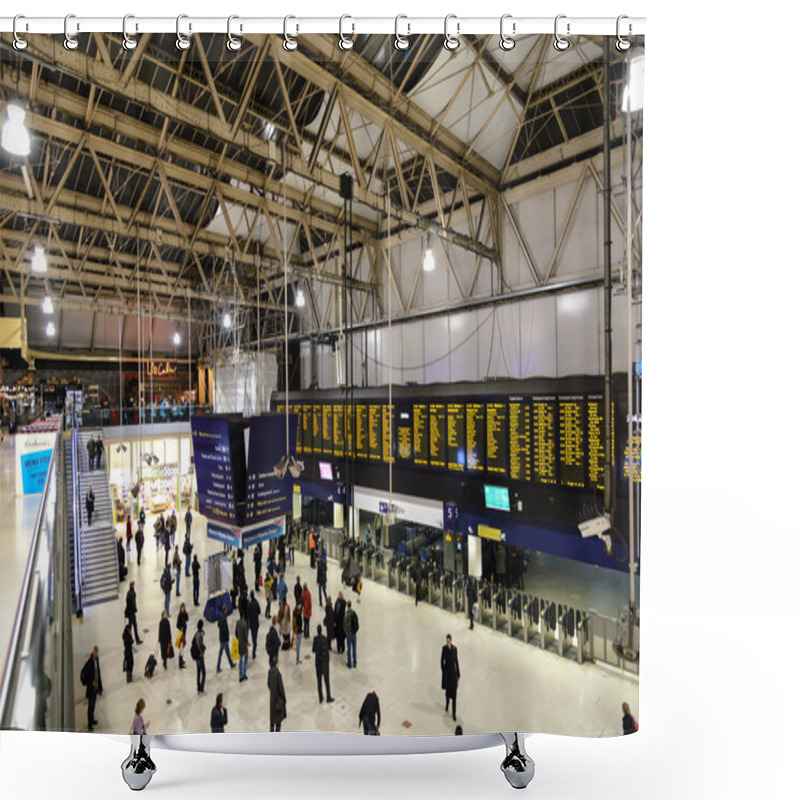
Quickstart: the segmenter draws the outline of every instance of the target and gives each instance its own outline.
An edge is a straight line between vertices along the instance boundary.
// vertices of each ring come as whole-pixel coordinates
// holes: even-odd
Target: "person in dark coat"
[[[317,575],[318,593],[320,608],[324,605],[327,595],[326,587],[327,581],[327,563],[325,559],[319,558],[317,566]]]
[[[165,566],[160,579],[160,586],[165,597],[165,604],[164,609],[167,615],[170,616],[169,610],[171,591],[173,582],[169,567]]]
[[[442,647],[441,660],[442,681],[441,686],[445,692],[446,702],[445,711],[449,710],[449,704],[451,700],[453,705],[452,718],[456,721],[456,700],[458,684],[460,679],[460,671],[458,659],[457,649],[452,643],[452,638],[449,633],[446,637],[446,644]]]
[[[197,670],[197,692],[204,695],[204,690],[206,675],[206,670],[204,656],[206,648],[204,643],[203,620],[199,619],[197,625],[197,630],[192,641],[196,643],[196,649],[198,656],[195,661]]]
[[[90,486],[86,495],[85,502],[86,511],[87,515],[87,527],[90,527],[92,523],[92,518],[94,510],[95,500],[93,490],[91,486]]]
[[[259,542],[255,545],[254,554],[254,564],[255,574],[254,587],[257,592],[259,589],[262,567],[263,549],[261,543]]]
[[[228,724],[228,718],[227,709],[224,700],[223,694],[219,693],[216,698],[216,702],[211,714],[211,733],[224,733],[224,726]]]
[[[266,637],[266,649],[268,656],[269,664],[277,658],[282,642],[282,638],[278,624],[277,616],[271,617],[271,625]]]
[[[333,640],[335,636],[335,616],[333,607],[331,597],[327,595],[325,610],[324,623],[326,630],[328,649],[331,650],[333,646]]]
[[[473,630],[475,618],[475,605],[477,602],[477,593],[475,585],[472,580],[468,579],[467,586],[467,600],[470,623],[470,630]]]
[[[135,640],[136,644],[142,644],[142,640],[139,636],[137,620],[136,616],[138,609],[135,588],[135,582],[131,581],[129,585],[129,589],[126,596],[125,617],[129,622],[135,636]]]
[[[329,647],[327,639],[322,633],[322,626],[317,624],[317,634],[314,639],[312,645],[312,651],[315,656],[315,664],[319,702],[323,703],[322,682],[324,680],[326,692],[326,702],[331,703],[335,701],[331,694],[330,690],[329,667]]]
[[[337,653],[344,653],[345,649],[344,617],[346,609],[346,604],[344,600],[342,592],[339,593],[334,609],[335,631],[335,635],[337,642]]]
[[[257,636],[260,624],[260,616],[261,610],[260,605],[255,597],[255,592],[251,589],[250,596],[250,601],[247,607],[247,619],[253,643],[253,652],[252,657],[255,661],[257,655],[256,651],[257,643]]]
[[[196,553],[192,562],[193,596],[193,602],[195,606],[199,605],[200,574],[201,567]]]
[[[192,515],[190,507],[186,513],[184,518],[185,520],[185,533],[186,537],[190,539],[191,535]]]
[[[141,566],[141,557],[144,545],[144,537],[143,524],[141,520],[137,526],[137,530],[134,538],[137,552],[137,566]]]
[[[294,588],[295,605],[302,604],[303,587],[301,583],[301,579],[298,574]]]
[[[626,735],[634,733],[638,731],[638,724],[632,714],[628,703],[624,702],[622,705],[622,709],[624,715],[622,719],[623,735]]]
[[[88,702],[88,730],[93,732],[93,726],[98,723],[94,716],[96,701],[97,697],[103,695],[103,690],[100,665],[99,662],[99,650],[95,645],[89,658],[82,669],[80,676],[81,682],[86,688],[86,695]]]
[[[190,577],[191,556],[193,548],[188,531],[185,535],[185,539],[182,548],[184,556],[185,570],[185,577]]]
[[[227,617],[227,606],[223,604],[220,616],[218,620],[219,640],[219,648],[217,668],[217,673],[221,672],[221,659],[224,652],[227,656],[230,667],[233,668],[235,664],[231,656],[229,643],[230,635],[229,627]]]
[[[125,627],[122,636],[124,651],[124,666],[127,677],[127,684],[133,681],[133,636],[131,632],[131,626],[129,622]]]
[[[104,449],[104,445],[102,439],[98,436],[96,437],[95,446],[96,451],[95,456],[95,468],[98,469],[102,468],[102,464]]]
[[[171,630],[171,626],[166,611],[162,611],[158,634],[158,642],[160,647],[163,666],[166,671],[167,668],[167,660],[172,637]]]
[[[241,594],[240,594],[238,602],[238,609],[240,616],[247,617],[247,613],[249,605],[249,598],[246,585],[244,588],[240,587]]]
[[[186,667],[185,660],[183,654],[187,642],[188,622],[189,617],[184,603],[181,603],[176,623],[176,627],[182,634],[181,639],[181,643],[179,651],[179,668],[182,669]]]
[[[86,447],[88,458],[88,467],[89,471],[93,471],[94,467],[96,452],[96,444],[93,437],[90,436],[87,442]]]
[[[117,537],[116,544],[118,563],[118,578],[121,583],[126,578],[127,574],[127,568],[125,565],[125,552],[121,537]]]
[[[381,716],[379,698],[374,690],[366,695],[359,713],[359,726],[363,725],[364,735],[379,735],[379,729],[381,721]]]
[[[282,721],[287,717],[287,709],[286,696],[282,676],[280,672],[278,659],[276,656],[271,662],[268,677],[268,687],[270,695],[270,732],[280,732]]]

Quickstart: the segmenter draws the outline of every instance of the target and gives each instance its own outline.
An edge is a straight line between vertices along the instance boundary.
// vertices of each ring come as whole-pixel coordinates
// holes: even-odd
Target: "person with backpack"
[[[93,472],[94,468],[96,451],[96,444],[93,438],[90,436],[87,442],[86,447],[88,458],[88,470]]]
[[[379,698],[374,690],[367,694],[362,704],[359,714],[359,726],[363,725],[364,735],[379,735],[379,729],[381,722],[381,716]]]
[[[175,572],[176,597],[180,597],[180,588],[181,566],[182,564],[178,546],[176,545],[174,550],[172,566]]]
[[[87,516],[87,527],[90,527],[92,523],[92,518],[94,510],[95,500],[93,488],[90,486],[87,492],[85,500],[85,505]]]
[[[219,649],[216,673],[221,673],[221,659],[224,651],[228,659],[230,667],[233,668],[235,665],[231,655],[229,643],[230,638],[230,634],[227,617],[228,612],[227,607],[224,603],[218,620],[219,642]]]
[[[638,723],[632,714],[628,703],[624,702],[622,705],[623,715],[622,721],[623,735],[626,735],[634,733],[638,731]]]
[[[197,690],[198,694],[204,694],[205,681],[206,677],[206,670],[204,657],[205,649],[203,628],[204,624],[202,619],[198,620],[196,633],[194,634],[190,650],[190,655],[196,664],[197,670]]]
[[[138,609],[135,588],[135,581],[130,581],[129,588],[126,598],[126,603],[124,615],[131,627],[135,636],[135,640],[136,644],[143,644],[139,636],[137,621],[136,616]]]
[[[172,645],[172,640],[171,627],[166,610],[162,611],[159,625],[158,638],[158,642],[160,647],[163,666],[166,671],[167,668],[167,660],[170,656],[170,652]]]
[[[192,564],[193,592],[193,602],[195,606],[199,605],[200,572],[200,564],[197,556],[195,553]]]
[[[278,657],[276,656],[270,663],[270,667],[268,675],[268,686],[270,697],[270,732],[280,732],[282,722],[287,716],[287,707],[285,690],[281,673],[280,674]]]
[[[356,644],[356,636],[359,629],[359,621],[356,612],[352,607],[352,603],[348,599],[347,604],[347,609],[344,615],[343,625],[347,643],[347,667],[355,669],[357,667]],[[352,655],[352,665],[351,662],[351,653]]]
[[[90,656],[81,671],[80,678],[82,685],[86,687],[86,695],[88,702],[88,728],[89,732],[93,732],[93,727],[99,723],[94,716],[97,697],[103,695],[103,689],[99,659],[99,651],[97,646],[94,646]]]
[[[170,545],[170,536],[168,526],[163,520],[163,516],[162,514],[161,535],[161,545],[163,546],[165,553],[165,567],[167,567],[169,563]]]
[[[247,619],[249,628],[251,632],[253,644],[253,651],[252,658],[255,660],[257,656],[257,637],[260,624],[260,617],[261,609],[260,605],[255,597],[255,592],[251,589],[250,596],[250,600],[247,609]]]
[[[176,626],[179,632],[178,636],[180,641],[179,644],[179,669],[185,668],[186,664],[183,655],[187,641],[188,619],[188,613],[184,603],[181,603],[179,613],[177,619]]]
[[[185,576],[187,579],[190,575],[191,557],[193,546],[190,540],[189,532],[185,533],[185,538],[182,549],[185,559]]]
[[[170,572],[169,566],[165,565],[160,581],[160,586],[165,596],[165,604],[164,609],[168,618],[170,615],[169,609],[170,603],[170,598],[173,581]]]
[[[141,560],[144,543],[144,538],[143,523],[139,520],[135,537],[135,541],[137,556],[137,566],[141,566]]]
[[[319,702],[323,703],[322,682],[324,680],[326,692],[326,703],[334,703],[334,699],[331,695],[330,689],[329,666],[329,647],[327,638],[322,633],[322,626],[317,624],[317,634],[312,643],[312,651],[315,656],[315,669],[316,673]]]

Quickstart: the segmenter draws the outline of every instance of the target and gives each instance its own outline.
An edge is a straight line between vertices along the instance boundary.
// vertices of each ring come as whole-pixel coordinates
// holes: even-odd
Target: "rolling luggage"
[[[157,660],[154,654],[151,653],[148,658],[145,668],[144,675],[147,679],[152,678],[157,664]]]

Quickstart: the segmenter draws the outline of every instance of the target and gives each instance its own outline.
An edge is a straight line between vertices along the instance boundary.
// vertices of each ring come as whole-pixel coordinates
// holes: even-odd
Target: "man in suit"
[[[312,643],[312,651],[315,656],[315,664],[319,702],[323,703],[322,682],[324,680],[326,691],[326,702],[331,703],[335,701],[331,694],[330,690],[329,667],[329,647],[327,638],[322,633],[322,626],[317,624],[317,634]]]
[[[103,690],[100,666],[99,661],[99,650],[95,645],[89,658],[82,669],[80,675],[81,682],[86,688],[86,695],[88,702],[88,730],[92,733],[94,726],[99,723],[94,716],[96,701],[97,697],[103,695]]]
[[[445,711],[448,711],[451,699],[453,704],[452,717],[455,722],[456,718],[456,700],[458,684],[460,679],[460,672],[458,660],[457,649],[452,643],[452,638],[450,634],[446,635],[446,644],[443,646],[441,655],[442,689],[445,690],[446,702]]]
[[[136,601],[135,582],[131,580],[126,597],[125,616],[128,620],[134,633],[136,644],[143,644],[139,636],[136,614],[138,610]]]
[[[376,692],[372,691],[366,695],[359,713],[359,725],[363,725],[364,735],[379,735],[379,729],[381,722],[381,716],[379,700]]]
[[[287,716],[286,705],[286,696],[282,676],[279,670],[279,662],[277,656],[271,661],[268,676],[268,686],[270,698],[269,706],[270,710],[270,732],[280,732],[282,722]]]
[[[255,597],[255,592],[251,589],[249,603],[247,607],[247,619],[253,643],[253,651],[252,658],[256,660],[257,637],[260,624],[260,614],[261,610],[259,602]]]

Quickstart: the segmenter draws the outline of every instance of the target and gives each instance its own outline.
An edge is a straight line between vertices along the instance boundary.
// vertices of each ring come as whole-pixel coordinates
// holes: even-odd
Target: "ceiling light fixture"
[[[432,248],[430,244],[430,234],[428,234],[426,241],[426,247],[423,262],[423,270],[426,272],[432,272],[435,268],[435,259]]]
[[[640,48],[635,48],[629,53],[628,76],[628,80],[625,85],[623,93],[621,108],[625,112],[631,113],[643,109],[644,59],[644,51]]]
[[[13,156],[26,157],[31,153],[31,145],[30,136],[24,124],[25,110],[21,106],[14,104],[8,104],[6,108],[8,116],[2,127],[1,147]]]
[[[181,337],[179,332],[176,330],[173,336],[173,343],[176,347],[180,345],[181,341]]]
[[[302,289],[298,289],[295,300],[295,308],[303,308],[305,305],[305,298],[304,293]]]
[[[52,298],[49,293],[44,296],[42,304],[42,312],[47,315],[53,314],[54,308]]]
[[[222,324],[225,329],[231,329],[232,321],[230,313],[226,311],[223,317]]]
[[[44,247],[38,245],[34,247],[34,253],[31,259],[31,268],[33,272],[44,273],[47,269],[47,260],[44,251]]]
[[[51,321],[47,323],[46,329],[46,333],[48,337],[54,337],[56,333],[55,324]]]

